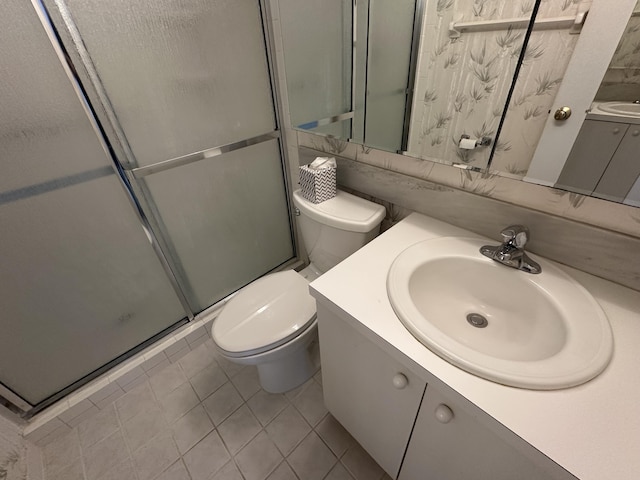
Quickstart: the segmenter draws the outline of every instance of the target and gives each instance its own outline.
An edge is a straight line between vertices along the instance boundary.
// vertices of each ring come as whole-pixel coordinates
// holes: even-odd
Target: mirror
[[[637,153],[640,149],[640,105],[633,102],[640,100],[640,3],[635,0],[621,0],[613,10],[604,1],[594,1],[580,39],[573,51],[572,61],[563,77],[553,109],[570,106],[574,114],[566,120],[547,119],[536,151],[527,172],[525,180],[582,194],[640,207],[640,165],[637,161]]]
[[[391,33],[382,34],[383,46],[392,44],[377,71],[368,50],[377,51],[376,38],[362,20],[374,15],[380,0],[359,1],[357,8],[338,0],[326,0],[317,9],[327,15],[331,2],[341,7],[342,17],[324,18],[299,5],[313,1],[279,0],[292,124],[310,132],[329,135],[389,151],[398,151],[397,147],[377,141],[373,132],[362,127],[372,123],[371,93],[359,79],[376,79],[379,71],[406,74],[405,120],[401,127],[397,114],[385,116],[383,107],[378,126],[397,139],[402,128],[401,153],[422,159],[489,170],[493,174],[588,194],[590,190],[559,184],[558,180],[589,111],[590,116],[597,115],[592,102],[639,99],[640,70],[634,64],[640,42],[640,15],[632,14],[637,0],[618,0],[614,10],[607,0],[523,0],[516,2],[493,0],[417,0],[407,7],[394,32],[411,28],[406,12],[412,8],[414,21],[410,48],[405,36],[393,43]],[[521,48],[526,24],[512,22],[514,18],[528,19],[537,8],[537,13],[508,106],[504,111],[507,96],[501,89],[516,70],[517,51]],[[485,133],[496,135],[503,112],[504,117],[497,141],[491,147],[462,151],[456,143],[463,133],[478,139]],[[481,31],[463,32],[457,39],[448,37],[450,22],[474,22],[507,18],[500,26],[483,26]],[[599,197],[638,206],[640,185],[633,175],[625,174],[625,190],[632,176],[635,182],[624,198],[594,194]],[[554,111],[565,105],[571,106],[572,116],[564,122],[553,120]],[[301,96],[309,109],[306,116],[295,114]],[[634,119],[619,130],[634,138]],[[493,65],[500,65],[500,78],[491,83]],[[342,82],[329,85],[330,76],[340,71]],[[612,91],[620,92],[615,83],[623,83],[624,96],[614,99]],[[393,65],[388,58],[409,59],[408,64]],[[619,185],[619,176],[611,175],[610,185]],[[396,100],[404,87],[396,84]],[[488,92],[482,92],[483,81],[488,81]],[[316,40],[315,49],[307,47],[312,38]],[[589,170],[582,160],[579,169]],[[577,158],[584,159],[585,155],[577,151]],[[342,104],[330,104],[340,97]],[[327,21],[331,28],[320,26]],[[301,39],[295,37],[296,28]]]
[[[492,153],[508,147],[496,139],[535,2],[531,0],[508,2],[492,0],[368,0],[355,2],[351,0],[279,0],[285,66],[292,125],[316,133],[331,135],[380,149],[435,161],[461,164],[480,169],[486,168]],[[460,148],[460,139],[468,137],[463,145],[471,148]]]

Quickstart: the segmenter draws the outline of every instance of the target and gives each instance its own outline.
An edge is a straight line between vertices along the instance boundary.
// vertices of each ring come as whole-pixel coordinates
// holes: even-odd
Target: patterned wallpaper
[[[579,36],[571,34],[567,28],[550,30],[535,29],[532,33],[512,99],[509,105],[506,118],[500,138],[500,142],[504,147],[496,151],[490,169],[517,178],[522,178],[526,175],[559,87]],[[537,18],[546,18],[562,16],[572,16],[576,14],[581,3],[587,3],[580,0],[543,0]]]
[[[336,155],[359,162],[435,183],[441,186],[455,188],[548,214],[627,235],[634,238],[640,238],[640,209],[629,206],[548,187],[524,182],[489,172],[476,172],[441,163],[430,162],[416,158],[369,148],[342,140],[299,131],[296,137],[298,146]],[[292,170],[295,185],[297,172]]]
[[[460,135],[467,134],[476,138],[495,135],[521,50],[525,32],[524,28],[462,33],[459,38],[449,38],[449,24],[453,21],[477,21],[506,18],[521,18],[531,16],[534,0],[518,0],[511,2],[496,0],[427,0],[422,35],[408,149],[409,153],[426,159],[434,159],[466,164],[482,168],[486,167],[490,149],[460,150],[457,145]],[[568,34],[568,29],[558,30],[541,30],[533,33],[509,110],[506,127],[497,145],[497,170],[523,177],[545,123],[546,116],[578,36]],[[537,18],[575,15],[581,0],[543,0]]]

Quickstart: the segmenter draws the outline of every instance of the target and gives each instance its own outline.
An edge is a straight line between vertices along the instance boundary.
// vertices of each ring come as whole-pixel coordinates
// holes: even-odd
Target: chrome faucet
[[[512,225],[502,230],[503,244],[496,246],[487,245],[480,248],[480,253],[504,265],[530,273],[537,274],[541,272],[541,266],[530,258],[524,251],[524,247],[529,239],[530,234],[528,228],[523,225]]]

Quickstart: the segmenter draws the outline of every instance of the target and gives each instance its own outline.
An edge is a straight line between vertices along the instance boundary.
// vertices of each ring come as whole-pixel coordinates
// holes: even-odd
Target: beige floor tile
[[[344,465],[356,480],[379,480],[384,475],[384,471],[382,469],[358,443],[350,448],[341,460]]]
[[[166,367],[154,375],[150,377],[149,382],[158,400],[164,398],[167,394],[171,392],[187,381],[187,378],[180,366],[176,362]]]
[[[246,368],[236,375],[231,378],[231,381],[245,401],[250,398],[261,389],[259,381],[256,367],[251,366],[250,368]]]
[[[179,459],[180,455],[170,432],[165,432],[145,444],[132,454],[135,467],[140,480],[149,480],[153,479],[165,470],[172,464]]]
[[[179,360],[179,363],[187,377],[191,378],[205,368],[211,365],[215,360],[215,356],[212,349],[212,344],[208,342],[205,342],[194,349]]]
[[[268,434],[282,453],[286,456],[304,439],[311,430],[310,426],[293,406],[289,406],[274,419],[266,428]]]
[[[219,425],[230,415],[243,404],[242,398],[230,381],[217,390],[212,395],[205,399],[202,403],[215,425]]]
[[[185,382],[173,391],[163,397],[160,401],[166,421],[171,424],[176,420],[196,406],[199,402],[198,398],[189,382]]]
[[[292,401],[309,386],[314,382],[313,378],[311,378],[301,385],[289,391],[284,394],[290,401]]]
[[[82,462],[80,458],[78,458],[72,463],[68,465],[60,470],[56,472],[50,473],[48,471],[45,478],[48,480],[85,480]]]
[[[181,458],[172,465],[159,476],[156,480],[191,480],[188,472]]]
[[[252,397],[248,400],[247,404],[261,424],[265,426],[279,414],[285,408],[289,405],[289,403],[284,395],[278,394],[271,394],[261,389]]]
[[[225,464],[231,460],[231,457],[217,432],[213,431],[182,457],[191,476],[192,480],[209,480],[213,474],[219,471]]]
[[[328,412],[324,404],[323,392],[322,388],[317,382],[313,381],[296,397],[291,401],[304,417],[310,425],[315,426],[321,421]]]
[[[336,457],[315,432],[311,432],[294,450],[287,458],[287,461],[299,478],[307,480],[319,480],[324,478],[338,461]]]
[[[43,452],[44,465],[47,473],[55,473],[68,467],[73,463],[80,458],[80,444],[77,430],[74,429],[44,447]]]
[[[230,461],[219,471],[210,479],[212,480],[244,480],[244,479],[234,461]]]
[[[81,446],[86,448],[107,437],[119,429],[119,424],[116,413],[114,404],[111,404],[90,418],[81,423],[77,428]]]
[[[112,468],[105,474],[99,477],[99,480],[132,480],[136,478],[132,461],[128,459],[124,463],[119,464]]]
[[[205,399],[228,381],[228,378],[220,366],[216,363],[212,363],[192,377],[190,381],[196,393],[201,400]]]
[[[354,480],[350,473],[346,469],[342,463],[338,462],[332,469],[324,480]]]
[[[356,444],[355,440],[333,416],[329,413],[325,417],[317,426],[315,430],[329,447],[335,455],[339,458],[352,446]]]
[[[136,415],[145,411],[152,409],[157,403],[148,381],[145,381],[122,396],[115,403],[121,421],[125,422]]]
[[[232,455],[236,453],[260,432],[261,426],[255,417],[247,406],[243,405],[222,423],[217,429],[221,437]]]
[[[140,413],[123,424],[123,428],[126,440],[129,447],[132,452],[137,450],[152,439],[168,430],[169,426],[165,419],[162,411],[157,405],[151,409]]]
[[[202,405],[198,405],[193,409],[175,422],[172,426],[174,438],[181,454],[185,453],[214,429],[214,426]]]
[[[83,450],[85,469],[87,480],[96,480],[117,465],[123,463],[129,459],[129,455],[122,432],[118,430],[108,437]]]
[[[235,460],[239,468],[246,480],[264,480],[281,462],[283,458],[279,451],[263,430],[245,447],[235,456]]]
[[[267,478],[267,480],[297,480],[297,477],[289,465],[285,462],[281,463],[275,471],[270,474]]]

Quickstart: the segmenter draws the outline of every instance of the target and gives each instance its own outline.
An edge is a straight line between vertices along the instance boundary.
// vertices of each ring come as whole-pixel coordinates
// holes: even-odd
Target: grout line
[[[116,406],[114,400],[114,408],[119,430],[120,431],[126,448],[128,453],[133,472],[134,472],[135,480],[140,480],[139,477],[134,459],[132,453],[133,453],[126,434],[124,428],[120,415],[118,408]]]

